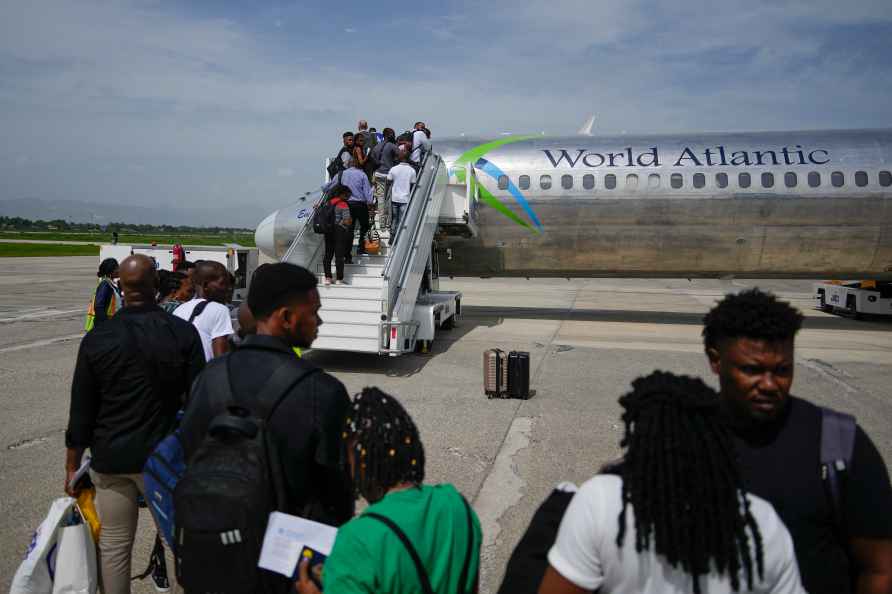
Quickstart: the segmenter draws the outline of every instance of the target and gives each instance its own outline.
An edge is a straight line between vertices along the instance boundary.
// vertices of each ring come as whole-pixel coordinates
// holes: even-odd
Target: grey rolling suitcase
[[[488,398],[501,398],[507,396],[508,384],[508,356],[506,352],[499,349],[489,349],[484,352],[483,356],[484,390]]]

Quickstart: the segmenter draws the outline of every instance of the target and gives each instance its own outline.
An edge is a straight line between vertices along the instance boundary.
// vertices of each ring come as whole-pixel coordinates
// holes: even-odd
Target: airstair
[[[300,212],[302,225],[282,261],[299,265],[315,272],[320,281],[319,290],[322,306],[319,314],[323,321],[313,348],[317,349],[397,355],[428,347],[438,328],[450,326],[460,314],[461,293],[439,291],[434,239],[448,185],[448,170],[439,155],[431,154],[424,159],[408,206],[398,228],[382,232],[381,251],[376,255],[357,255],[354,248],[352,264],[345,264],[345,284],[323,286],[324,238],[312,230],[312,212],[322,201],[322,192],[316,192],[305,198],[312,207]]]

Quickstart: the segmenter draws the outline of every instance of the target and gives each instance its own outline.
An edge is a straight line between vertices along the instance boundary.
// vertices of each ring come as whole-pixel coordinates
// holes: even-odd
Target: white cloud
[[[408,18],[383,15],[375,30],[401,41],[382,56],[385,66],[329,57],[329,47],[300,32],[286,38],[268,24],[307,32],[325,25],[299,5],[290,13],[261,15],[262,35],[243,22],[170,13],[165,4],[122,0],[41,1],[7,3],[0,11],[0,129],[15,142],[0,143],[0,172],[7,190],[0,199],[32,195],[126,201],[165,200],[202,204],[251,201],[275,205],[319,182],[322,159],[340,144],[340,132],[364,117],[375,127],[407,128],[418,118],[428,122],[436,138],[464,132],[471,135],[544,130],[549,133],[573,133],[591,112],[597,114],[596,132],[887,126],[887,98],[892,89],[892,65],[880,61],[870,69],[856,54],[826,52],[827,29],[892,22],[892,3],[882,0],[790,2],[760,1],[738,4],[629,0],[564,0],[543,4],[491,0],[488,4],[447,5],[451,11]],[[886,40],[886,56],[892,55],[892,40]],[[16,160],[28,154],[27,169]]]

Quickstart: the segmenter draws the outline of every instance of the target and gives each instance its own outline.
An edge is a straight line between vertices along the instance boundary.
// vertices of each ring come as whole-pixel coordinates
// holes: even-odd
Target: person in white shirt
[[[628,449],[622,461],[586,482],[572,500],[563,517],[556,541],[548,554],[549,566],[539,588],[539,594],[621,593],[670,594],[724,594],[734,592],[769,594],[804,594],[790,534],[771,505],[745,491],[737,465],[730,433],[719,417],[718,395],[700,380],[657,371],[633,382],[633,391],[620,399],[626,432],[620,444]]]
[[[420,165],[424,154],[427,154],[431,152],[432,145],[429,138],[429,134],[424,123],[419,121],[415,123],[412,146],[411,161],[416,164]]]
[[[405,209],[408,205],[411,196],[412,186],[417,182],[417,175],[415,169],[407,163],[405,151],[399,151],[398,164],[392,167],[387,174],[386,179],[392,183],[391,188],[391,243],[396,235]]]
[[[173,315],[191,322],[197,330],[202,342],[206,360],[224,354],[230,350],[229,336],[234,333],[229,309],[224,304],[229,293],[230,275],[222,263],[211,261],[201,261],[193,274],[195,289],[195,297],[175,309]]]

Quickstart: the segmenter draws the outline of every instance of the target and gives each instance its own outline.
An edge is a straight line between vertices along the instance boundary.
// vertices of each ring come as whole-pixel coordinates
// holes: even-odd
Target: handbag
[[[363,244],[366,252],[373,255],[379,254],[381,245],[379,232],[376,229],[372,228],[367,234]]]

